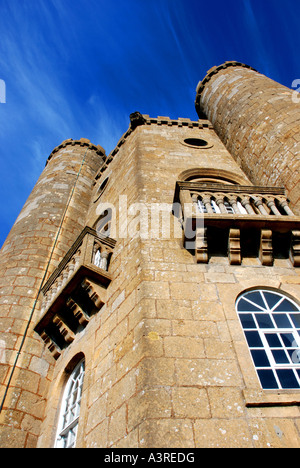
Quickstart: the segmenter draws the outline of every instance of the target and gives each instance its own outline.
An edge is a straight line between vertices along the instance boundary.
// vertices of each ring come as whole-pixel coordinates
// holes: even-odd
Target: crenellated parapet
[[[80,140],[76,140],[70,139],[65,140],[59,145],[53,149],[46,162],[46,166],[56,153],[65,148],[69,146],[75,147],[76,146],[84,147],[93,151],[97,154],[102,158],[104,163],[106,157],[105,150],[99,145],[95,145],[91,143],[89,139],[81,138]]]

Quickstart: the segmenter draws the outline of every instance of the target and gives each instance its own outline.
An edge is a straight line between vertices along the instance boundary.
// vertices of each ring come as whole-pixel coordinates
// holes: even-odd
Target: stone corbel
[[[228,250],[229,261],[231,265],[240,265],[242,260],[241,255],[240,234],[240,230],[238,229],[230,229],[229,233]]]
[[[81,284],[82,289],[86,291],[91,300],[94,304],[95,305],[95,309],[98,310],[103,306],[105,302],[105,297],[104,299],[105,292],[104,288],[91,281],[84,279],[82,283]]]
[[[292,231],[291,247],[290,252],[290,258],[294,267],[299,267],[300,265],[300,231]]]
[[[88,325],[89,319],[85,313],[83,311],[78,305],[78,304],[74,302],[72,298],[69,298],[66,302],[67,307],[69,308],[73,315],[80,325],[84,327]]]
[[[75,337],[75,335],[66,324],[62,319],[62,318],[57,315],[56,315],[53,320],[53,322],[57,327],[60,334],[61,335],[65,342],[69,344],[74,341]]]
[[[273,254],[272,230],[266,230],[262,229],[261,231],[260,246],[260,250],[259,257],[262,264],[263,265],[268,266],[272,266],[274,261]]]
[[[208,263],[208,251],[207,232],[207,228],[198,228],[196,232],[195,251],[196,262],[199,263]]]
[[[48,335],[45,331],[43,331],[40,336],[48,347],[49,350],[53,356],[56,360],[60,357],[61,353],[61,351],[55,343]]]

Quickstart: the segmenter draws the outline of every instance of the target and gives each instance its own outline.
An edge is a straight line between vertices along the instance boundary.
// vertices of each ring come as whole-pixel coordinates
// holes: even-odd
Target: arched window
[[[297,303],[281,292],[264,289],[252,290],[240,295],[236,303],[236,308],[262,388],[265,389],[300,389],[300,308]]]
[[[83,359],[76,366],[68,379],[63,396],[58,426],[58,431],[56,441],[56,448],[75,448],[78,426],[82,391],[85,369],[85,364]]]
[[[182,181],[193,182],[210,183],[226,185],[250,185],[249,180],[245,176],[229,171],[220,169],[208,168],[204,168],[194,167],[196,168],[191,168],[182,172],[178,175],[178,180]]]

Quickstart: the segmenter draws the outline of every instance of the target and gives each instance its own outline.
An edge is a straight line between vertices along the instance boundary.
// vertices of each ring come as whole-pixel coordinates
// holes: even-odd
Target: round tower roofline
[[[69,139],[65,140],[59,145],[53,149],[46,162],[46,166],[51,159],[52,159],[53,155],[61,149],[64,148],[69,145],[73,146],[77,145],[81,146],[85,146],[92,150],[96,151],[97,154],[101,157],[105,159],[106,158],[106,154],[104,148],[99,145],[95,145],[91,143],[89,139],[83,138],[79,139],[81,140],[77,140]]]
[[[240,62],[234,61],[227,61],[222,64],[221,65],[212,67],[207,73],[204,79],[198,83],[196,90],[195,108],[199,118],[203,118],[204,116],[200,106],[200,102],[201,96],[207,83],[211,80],[211,78],[215,75],[220,71],[230,67],[240,67],[247,68],[253,71],[257,72],[257,70],[246,64]]]

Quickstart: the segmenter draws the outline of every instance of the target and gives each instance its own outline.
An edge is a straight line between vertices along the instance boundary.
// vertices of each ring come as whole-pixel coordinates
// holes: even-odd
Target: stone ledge
[[[255,389],[244,389],[243,392],[244,400],[245,398],[246,407],[250,408],[261,407],[291,406],[300,406],[300,392],[292,392],[287,390],[278,392],[279,391],[266,391]]]

